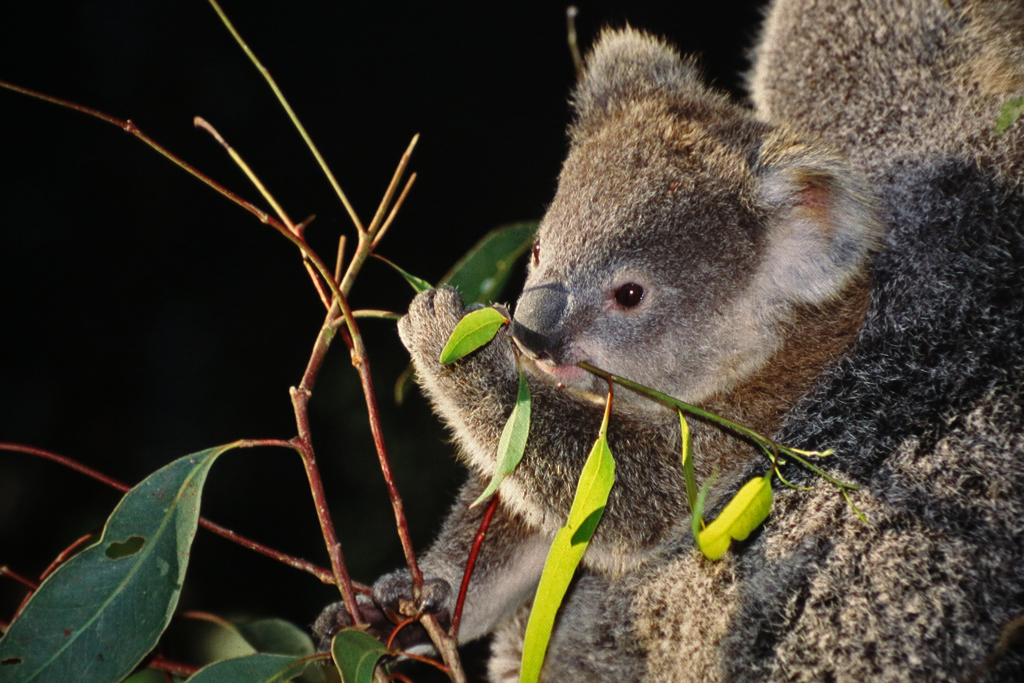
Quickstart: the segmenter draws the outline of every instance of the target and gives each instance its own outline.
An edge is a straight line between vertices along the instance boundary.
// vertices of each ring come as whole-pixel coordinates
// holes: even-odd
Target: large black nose
[[[564,341],[564,319],[568,301],[568,291],[562,283],[550,283],[527,288],[520,297],[516,305],[514,318],[510,330],[511,334],[526,351],[538,358],[557,358]]]

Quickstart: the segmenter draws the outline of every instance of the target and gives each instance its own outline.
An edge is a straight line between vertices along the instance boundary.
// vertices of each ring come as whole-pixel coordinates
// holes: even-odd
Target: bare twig
[[[332,573],[305,560],[288,555],[252,540],[204,518],[200,518],[199,523],[202,527],[238,544],[297,569],[311,574],[323,582],[329,584],[335,581]],[[122,492],[127,492],[131,487],[96,470],[65,456],[34,447],[8,443],[0,443],[0,450],[22,452],[53,461],[70,468]],[[260,442],[242,442],[240,446],[260,445],[292,447],[288,442],[268,440]]]

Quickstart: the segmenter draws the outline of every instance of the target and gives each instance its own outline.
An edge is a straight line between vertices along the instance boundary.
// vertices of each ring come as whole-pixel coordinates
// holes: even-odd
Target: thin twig
[[[376,234],[371,245],[371,251],[377,247],[393,221],[404,202],[412,186],[417,178],[417,173],[413,172],[410,176],[402,192],[396,201],[387,219]]]
[[[86,534],[77,539],[71,544],[57,555],[47,568],[40,574],[40,581],[43,581],[61,565],[80,547],[95,536],[95,534]]]
[[[252,540],[204,518],[199,519],[200,526],[242,546],[312,575],[325,583],[331,584],[335,581],[332,573],[305,560],[288,555]],[[0,443],[0,451],[11,451],[25,453],[53,461],[65,466],[122,492],[127,492],[131,487],[96,470],[67,457],[38,448],[10,443]],[[268,440],[258,443],[250,442],[242,443],[240,447],[252,445],[269,445],[293,448],[288,442]]]
[[[7,566],[0,566],[0,576],[7,576],[26,587],[31,591],[38,590],[39,584],[19,574]]]
[[[265,79],[317,161],[349,215],[360,234],[365,231],[356,213],[327,164],[314,143],[270,73],[262,64],[243,39],[215,0],[209,0],[211,5],[231,34],[250,60]]]
[[[402,156],[375,214],[367,230],[370,238],[374,238],[381,227],[381,223],[404,173],[407,167],[413,151],[419,139],[419,135],[417,132],[413,137]]]

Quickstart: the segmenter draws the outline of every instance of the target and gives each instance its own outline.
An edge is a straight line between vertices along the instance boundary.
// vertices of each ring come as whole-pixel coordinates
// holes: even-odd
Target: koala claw
[[[433,614],[444,629],[450,626],[450,615],[446,604],[451,593],[448,582],[440,579],[429,579],[425,581],[418,600],[413,595],[413,583],[407,572],[395,572],[378,580],[374,587],[372,598],[362,595],[357,596],[358,607],[364,622],[369,623],[366,632],[386,644],[391,638],[396,625],[409,618],[425,614]],[[339,601],[330,605],[321,612],[312,629],[319,651],[329,651],[335,634],[342,629],[353,625],[353,621],[343,602]],[[432,646],[426,631],[419,623],[405,625],[394,638],[393,645],[398,650],[409,651],[422,646]]]
[[[425,579],[418,598],[414,596],[412,578],[407,572],[399,571],[382,577],[374,584],[373,591],[374,601],[387,612],[406,618],[427,614],[433,614],[445,628],[450,621],[450,615],[447,605],[451,592],[448,582],[442,579]]]

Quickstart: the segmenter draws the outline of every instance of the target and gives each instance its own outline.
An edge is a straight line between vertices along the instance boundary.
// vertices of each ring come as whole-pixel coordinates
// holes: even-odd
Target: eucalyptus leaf
[[[1007,102],[1001,109],[997,119],[995,130],[998,135],[1004,132],[1024,113],[1024,98],[1016,98]]]
[[[489,232],[468,252],[462,257],[442,279],[440,284],[454,287],[460,291],[464,301],[468,304],[474,303],[491,304],[499,297],[507,282],[518,259],[531,248],[535,240],[538,224],[534,221],[503,226]]]
[[[58,568],[33,595],[0,642],[0,680],[6,682],[65,683],[71,671],[77,679],[97,683],[122,681],[156,644],[176,608],[189,557],[190,547],[197,528],[202,489],[211,466],[221,454],[237,445],[229,444],[180,458],[152,474],[125,494],[110,516],[98,541]]]
[[[514,470],[524,455],[529,431],[531,415],[531,397],[528,383],[521,367],[519,367],[519,384],[515,406],[502,431],[497,450],[497,470],[485,490],[469,507],[475,506],[491,496],[499,487],[504,478]]]
[[[745,540],[751,532],[762,524],[770,512],[772,502],[771,471],[767,475],[748,481],[725,507],[716,519],[697,534],[698,545],[705,556],[711,560],[720,559],[728,549],[732,540]]]
[[[187,683],[275,683],[289,681],[300,675],[310,662],[307,658],[287,655],[261,653],[219,661],[204,667],[188,679]]]
[[[332,642],[332,654],[343,683],[372,683],[374,670],[381,657],[388,655],[389,651],[380,641],[364,632],[356,629],[343,629],[336,634]]]
[[[682,463],[688,503],[691,513],[691,519],[699,519],[700,517],[696,510],[698,492],[696,484],[693,460],[692,455],[692,446],[690,430],[688,424],[682,411],[680,409],[679,414],[681,431],[682,451]]]
[[[557,533],[548,554],[527,625],[523,647],[520,679],[521,683],[534,683],[538,682],[557,612],[575,572],[603,513],[612,486],[615,480],[615,464],[607,439],[608,409],[598,437],[582,470],[566,526],[562,527]]]
[[[447,364],[459,359],[478,349],[491,341],[501,327],[509,322],[500,312],[493,308],[482,308],[470,312],[461,319],[452,332],[440,355],[440,363]]]
[[[393,262],[374,253],[374,257],[390,266],[395,270],[410,284],[417,294],[428,290],[433,289],[432,285],[428,282],[420,278],[409,273]]]

